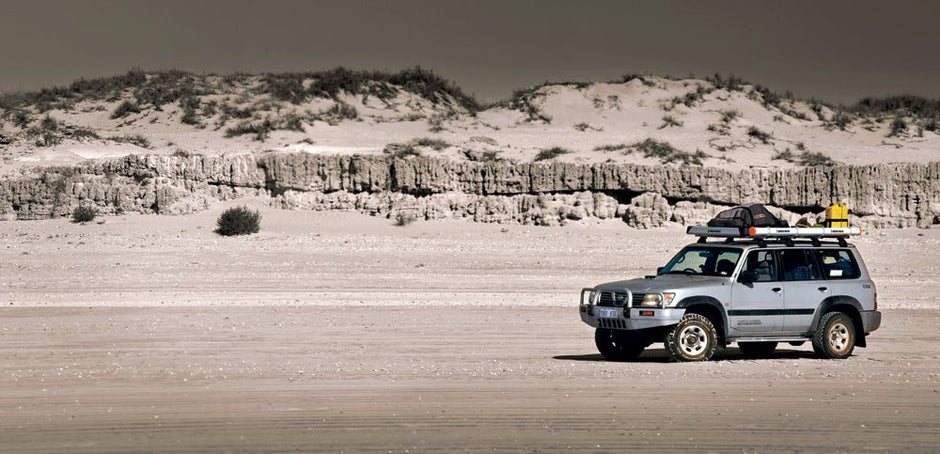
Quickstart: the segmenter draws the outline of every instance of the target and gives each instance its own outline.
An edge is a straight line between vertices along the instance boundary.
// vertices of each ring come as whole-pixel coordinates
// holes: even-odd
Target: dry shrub
[[[217,221],[217,228],[216,233],[225,236],[231,236],[252,234],[260,231],[260,226],[261,214],[257,211],[250,210],[245,206],[227,209],[221,214]]]

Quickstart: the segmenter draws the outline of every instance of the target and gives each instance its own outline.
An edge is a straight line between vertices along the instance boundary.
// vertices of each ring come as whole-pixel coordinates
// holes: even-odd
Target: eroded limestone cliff
[[[457,162],[425,157],[399,159],[382,156],[347,156],[300,153],[262,153],[219,156],[128,156],[114,160],[89,162],[66,168],[39,167],[25,170],[19,175],[0,180],[0,217],[7,220],[44,218],[68,215],[77,205],[94,205],[102,214],[125,211],[179,214],[205,209],[211,202],[247,195],[268,195],[274,205],[286,208],[357,210],[377,215],[391,215],[402,212],[421,218],[467,217],[484,222],[552,224],[584,218],[620,218],[637,227],[653,227],[669,221],[687,223],[709,219],[719,208],[748,201],[760,201],[787,211],[780,214],[791,217],[820,212],[833,201],[847,202],[857,223],[884,227],[924,227],[940,222],[940,162],[926,164],[904,163],[867,166],[810,167],[797,169],[754,168],[735,172],[713,167],[644,166],[606,163],[586,164],[561,163]]]

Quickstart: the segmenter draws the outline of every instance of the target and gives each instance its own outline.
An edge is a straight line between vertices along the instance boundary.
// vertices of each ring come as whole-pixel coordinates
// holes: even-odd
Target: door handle
[[[771,289],[773,292],[778,293],[783,289],[779,287],[776,287]]]
[[[825,292],[829,289],[826,287],[820,287],[817,289],[821,292]]]

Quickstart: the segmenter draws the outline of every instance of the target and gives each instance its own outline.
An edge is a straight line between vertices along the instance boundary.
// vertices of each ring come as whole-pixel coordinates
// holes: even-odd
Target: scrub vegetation
[[[246,235],[256,233],[260,231],[261,214],[257,211],[250,210],[244,206],[226,209],[217,220],[217,226],[216,233],[223,236],[231,236]]]

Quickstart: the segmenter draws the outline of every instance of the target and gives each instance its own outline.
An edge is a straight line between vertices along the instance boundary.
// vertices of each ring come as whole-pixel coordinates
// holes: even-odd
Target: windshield
[[[730,276],[733,272],[741,255],[741,250],[733,248],[705,247],[692,245],[685,247],[675,256],[669,262],[658,274],[683,274],[717,276]]]

